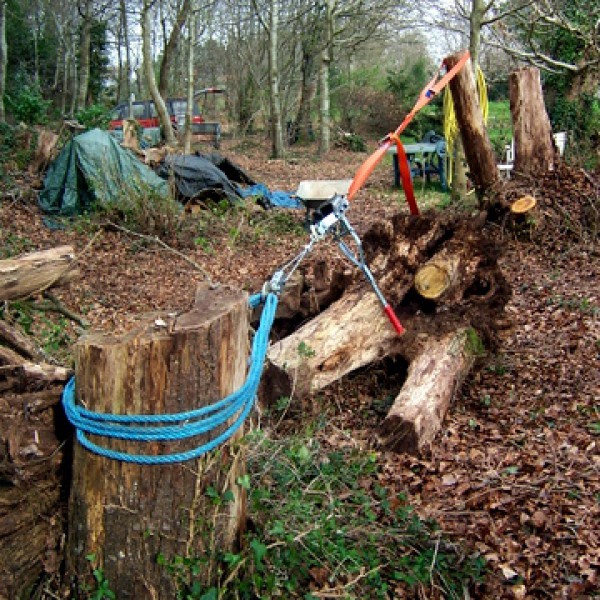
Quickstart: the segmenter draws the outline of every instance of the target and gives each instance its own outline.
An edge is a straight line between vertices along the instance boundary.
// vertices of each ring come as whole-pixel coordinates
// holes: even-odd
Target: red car
[[[158,115],[153,101],[147,100],[133,102],[132,107],[133,117],[144,129],[149,128],[156,128],[160,126]],[[167,99],[165,103],[172,122],[177,127],[182,127],[185,122],[185,117],[187,106],[187,99],[177,98],[175,99]],[[123,126],[123,121],[129,117],[129,103],[122,103],[117,106],[112,113],[109,125],[109,130],[122,130]],[[195,133],[194,129],[205,121],[201,115],[197,101],[194,101],[192,124],[192,132]]]

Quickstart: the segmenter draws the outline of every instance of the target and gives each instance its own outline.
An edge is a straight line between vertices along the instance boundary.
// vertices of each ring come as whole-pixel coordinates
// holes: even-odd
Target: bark
[[[440,339],[435,339],[425,346],[424,351],[410,363],[407,378],[391,409],[382,424],[380,432],[382,446],[395,451],[418,455],[426,446],[430,445],[442,426],[444,418],[455,395],[473,364],[473,357],[469,347],[469,334],[463,329],[452,333]]]
[[[216,556],[232,550],[238,539],[245,517],[245,490],[235,482],[245,469],[241,448],[235,448],[235,439],[202,458],[181,464],[144,466],[112,460],[93,454],[77,444],[74,449],[73,479],[69,508],[68,569],[81,581],[90,570],[86,555],[96,554],[95,566],[101,569],[120,599],[157,598],[176,598],[176,584],[164,565],[157,564],[156,557],[161,553],[168,563],[176,557],[206,557],[208,562],[197,578],[208,587],[216,582]],[[111,413],[161,414],[179,412],[209,405],[238,389],[244,381],[246,369],[248,324],[247,297],[241,292],[204,287],[197,295],[195,306],[190,312],[169,319],[166,327],[152,326],[119,339],[95,335],[85,337],[76,345],[76,375],[78,400],[92,410]],[[157,454],[166,451],[185,451],[205,443],[221,431],[174,444],[139,443],[92,438],[106,447],[134,453]],[[220,495],[230,491],[231,500],[218,505],[208,496],[209,489]]]
[[[189,18],[190,22],[189,27],[188,53],[187,74],[187,99],[185,125],[184,140],[184,154],[190,154],[192,145],[192,124],[195,80],[194,79],[194,48],[196,36],[197,15],[192,11]]]
[[[85,108],[87,101],[90,73],[91,31],[92,27],[91,4],[90,0],[86,0],[81,14],[82,20],[79,44],[79,79],[78,83],[76,109],[79,110]]]
[[[6,25],[6,0],[0,0],[0,122],[5,122],[5,110],[4,99],[6,84],[7,56]]]
[[[469,61],[466,66],[451,80],[450,85],[456,116],[460,131],[471,179],[480,199],[499,179],[494,152],[487,133],[478,99],[475,81]],[[458,62],[460,56],[456,54],[446,58],[446,64],[449,70]]]
[[[545,108],[539,70],[534,67],[525,67],[512,72],[509,77],[509,86],[510,106],[513,125],[515,148],[514,170],[519,173],[526,174],[545,172],[553,169],[555,165],[555,152],[553,144],[551,125]]]
[[[279,4],[278,0],[271,0],[270,14],[270,18],[268,30],[269,36],[269,65],[270,99],[271,137],[272,149],[272,157],[277,159],[283,157],[284,153],[280,90],[280,79],[278,65],[279,14]]]
[[[147,86],[153,101],[163,130],[166,143],[170,145],[176,145],[177,141],[175,137],[171,121],[163,98],[161,95],[156,82],[152,52],[151,35],[152,28],[151,15],[151,10],[152,2],[149,0],[144,0],[144,4],[141,15],[142,27],[142,40],[143,70]]]
[[[26,335],[5,321],[0,319],[0,343],[5,346],[8,346],[26,358],[30,359],[39,360],[43,359],[43,354],[36,345],[32,342],[30,337]]]
[[[2,395],[0,399],[0,598],[27,598],[32,587],[44,573],[52,575],[58,572],[60,566],[63,529],[61,505],[61,468],[69,430],[59,407],[62,382],[46,382],[33,378],[20,367],[0,367],[0,388]]]
[[[181,36],[184,26],[190,15],[191,7],[191,0],[184,0],[178,12],[170,35],[168,41],[164,47],[162,60],[159,73],[158,90],[160,95],[164,98],[168,96],[168,89],[169,77],[180,46]]]
[[[13,300],[39,293],[54,286],[61,285],[70,281],[77,277],[76,263],[72,246],[61,246],[52,249],[26,254],[19,257],[0,261],[0,300]]]
[[[132,108],[131,106],[132,102],[132,93],[131,80],[132,76],[131,67],[131,50],[129,40],[129,31],[127,10],[125,0],[120,0],[120,10],[122,25],[122,32],[125,49],[126,62],[125,66],[126,76],[126,86],[125,84],[126,99],[129,104],[129,110],[128,115],[131,116]]]
[[[280,397],[305,397],[323,388],[358,368],[381,359],[398,349],[400,339],[382,312],[382,308],[374,293],[366,293],[362,289],[345,295],[326,310],[293,333],[270,347],[268,354],[268,366],[264,376],[264,383],[261,393],[262,400],[270,402]]]

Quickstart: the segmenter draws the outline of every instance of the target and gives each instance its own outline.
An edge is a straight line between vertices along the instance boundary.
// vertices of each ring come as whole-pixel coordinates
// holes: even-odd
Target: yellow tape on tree
[[[459,131],[455,113],[452,96],[449,86],[444,91],[443,105],[444,123],[444,136],[446,143],[446,177],[449,186],[452,182],[454,151],[454,143]],[[479,101],[483,117],[484,123],[487,124],[489,109],[486,81],[483,72],[478,65],[477,72],[476,83],[479,96]]]

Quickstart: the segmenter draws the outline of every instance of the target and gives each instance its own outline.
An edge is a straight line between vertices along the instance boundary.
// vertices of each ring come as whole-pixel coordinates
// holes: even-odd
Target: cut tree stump
[[[469,336],[467,330],[462,329],[438,339],[433,339],[424,347],[422,352],[410,364],[407,378],[391,409],[382,424],[380,432],[380,442],[386,449],[417,455],[425,447],[430,444],[440,429],[451,402],[474,362],[473,355],[469,346]]]
[[[0,300],[7,301],[25,298],[31,295],[40,293],[54,286],[61,285],[76,278],[78,274],[76,267],[74,251],[72,246],[61,246],[52,249],[25,254],[15,258],[0,260]]]
[[[171,599],[176,597],[177,585],[167,566],[158,564],[157,558],[160,554],[168,564],[177,557],[205,557],[207,561],[198,576],[198,581],[207,586],[214,585],[217,576],[215,559],[222,552],[233,551],[241,533],[245,519],[245,493],[236,481],[245,471],[244,451],[231,440],[202,458],[181,464],[143,466],[112,460],[90,453],[78,444],[74,447],[73,478],[69,509],[69,535],[67,545],[67,562],[70,573],[81,583],[90,579],[92,566],[101,569],[119,599]],[[118,339],[99,335],[85,336],[76,346],[76,392],[79,402],[94,411],[122,414],[157,414],[181,412],[212,404],[238,389],[245,380],[248,345],[248,320],[247,297],[244,293],[221,288],[210,289],[206,286],[197,294],[195,306],[191,311],[173,318],[165,318],[166,326],[154,325]],[[90,438],[102,446],[131,453],[158,454],[195,448],[218,435],[224,427],[210,434],[174,444],[142,443]],[[85,557],[94,554],[93,566]],[[215,503],[215,496],[224,500]]]
[[[514,171],[523,174],[529,174],[549,171],[554,169],[556,158],[556,152],[553,145],[552,130],[545,106],[542,89],[539,69],[532,67],[523,67],[512,72],[509,76],[509,94],[515,146]]]
[[[449,83],[454,105],[457,120],[469,169],[469,174],[479,198],[483,195],[500,180],[493,149],[487,131],[478,99],[475,80],[470,59],[466,64]],[[455,54],[445,58],[445,64],[449,70],[460,61],[460,54]]]

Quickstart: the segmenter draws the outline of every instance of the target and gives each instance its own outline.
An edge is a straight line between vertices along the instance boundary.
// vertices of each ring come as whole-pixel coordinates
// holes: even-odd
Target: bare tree
[[[7,58],[6,26],[6,0],[0,0],[0,122],[5,122],[5,113],[4,98],[6,82]]]
[[[166,106],[165,102],[159,91],[154,71],[154,65],[152,53],[151,31],[152,25],[152,17],[151,12],[156,0],[143,0],[143,7],[141,13],[143,68],[144,74],[147,86],[153,101],[163,130],[166,143],[172,145],[177,143],[170,118]]]
[[[163,16],[162,23],[163,34],[166,42],[163,48],[163,54],[159,74],[158,88],[161,95],[166,98],[168,90],[169,77],[173,69],[174,61],[180,45],[183,28],[188,21],[191,10],[191,0],[183,0],[177,11],[173,25],[167,40],[167,24],[166,17]]]

